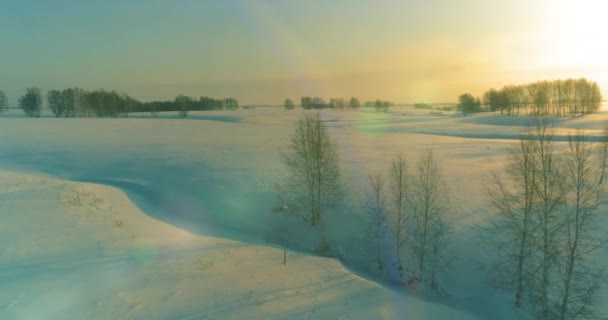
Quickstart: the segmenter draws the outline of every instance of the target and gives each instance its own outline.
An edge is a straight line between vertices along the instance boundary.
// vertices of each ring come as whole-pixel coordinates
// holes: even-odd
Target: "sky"
[[[607,5],[600,0],[431,0],[421,1],[399,0],[337,0],[333,1],[251,0],[115,0],[97,1],[65,0],[0,0],[0,89],[7,93],[10,103],[14,104],[27,87],[41,87],[43,91],[71,87],[113,90],[126,93],[140,100],[172,99],[177,95],[235,97],[243,104],[281,104],[286,97],[298,101],[301,96],[344,97],[357,96],[361,101],[380,99],[401,103],[456,101],[458,95],[467,92],[478,96],[488,89],[540,80],[574,77],[586,77],[599,83],[604,96],[608,98],[608,76]]]

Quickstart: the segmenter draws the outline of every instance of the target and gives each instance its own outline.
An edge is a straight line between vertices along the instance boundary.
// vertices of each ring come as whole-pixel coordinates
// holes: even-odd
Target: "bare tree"
[[[555,151],[552,133],[545,121],[540,121],[528,135],[523,135],[518,148],[511,150],[505,180],[495,174],[494,184],[489,191],[492,203],[499,214],[492,220],[495,233],[505,241],[499,242],[502,263],[511,269],[512,281],[516,287],[516,306],[522,305],[525,279],[532,279],[530,290],[536,319],[558,319],[563,320],[595,318],[594,306],[604,269],[594,269],[586,263],[600,246],[594,223],[602,194],[601,187],[596,180],[600,170],[592,161],[593,148],[581,132],[569,136],[568,150],[562,155]]]
[[[403,276],[403,268],[401,258],[401,252],[407,240],[407,228],[409,220],[408,204],[409,188],[409,176],[407,172],[407,164],[406,159],[403,155],[399,155],[392,163],[390,174],[390,192],[391,222],[396,252],[398,270],[402,278]]]
[[[493,244],[496,248],[500,258],[498,265],[510,276],[507,282],[513,283],[515,287],[515,306],[520,307],[522,302],[524,287],[524,281],[529,258],[531,254],[533,237],[536,227],[534,217],[537,201],[536,186],[537,188],[536,169],[537,163],[534,150],[534,142],[529,139],[529,135],[521,135],[518,146],[511,149],[506,168],[506,180],[497,174],[493,174],[493,184],[488,190],[491,203],[497,213],[491,221],[491,230],[494,239]]]
[[[595,180],[600,171],[592,162],[593,149],[583,133],[579,131],[574,135],[569,135],[568,149],[565,156],[562,185],[563,211],[563,229],[560,233],[560,273],[562,285],[559,291],[557,314],[560,320],[567,320],[593,317],[594,313],[593,306],[595,294],[597,290],[596,286],[589,286],[589,283],[594,282],[595,273],[583,264],[595,250],[599,249],[600,243],[597,237],[595,220],[602,195],[601,188]]]
[[[429,235],[430,253],[429,251],[430,265],[430,287],[437,290],[439,289],[438,276],[439,271],[447,264],[449,255],[448,251],[451,231],[449,226],[443,217],[440,217],[434,221],[433,228],[430,229]]]
[[[536,190],[539,203],[537,213],[534,218],[539,225],[538,236],[539,240],[535,268],[532,273],[535,277],[532,295],[535,300],[538,313],[538,319],[546,320],[550,318],[551,305],[550,300],[550,293],[552,289],[550,279],[558,259],[556,241],[560,228],[560,222],[558,216],[558,211],[561,200],[560,174],[559,170],[558,159],[555,155],[553,133],[546,121],[542,120],[536,125],[534,133],[534,151],[537,162],[537,174],[538,184]]]
[[[295,131],[287,150],[282,156],[288,170],[288,176],[281,188],[280,195],[289,208],[305,215],[306,211],[313,226],[321,222],[322,208],[335,205],[341,198],[341,189],[337,147],[335,142],[330,136],[325,125],[321,120],[319,112],[312,114],[306,114],[303,119],[299,120]]]
[[[382,174],[378,173],[377,174],[369,176],[369,189],[366,198],[366,205],[369,217],[369,219],[373,232],[376,244],[378,269],[383,270],[383,261],[381,255],[381,244],[386,221],[385,204],[385,182]]]
[[[435,160],[432,151],[428,151],[423,155],[419,161],[416,174],[413,180],[412,196],[413,212],[413,222],[411,225],[412,246],[418,265],[418,270],[421,277],[427,272],[428,264],[430,264],[430,272],[429,277],[431,282],[431,286],[437,287],[436,273],[441,259],[444,255],[444,250],[446,245],[447,227],[444,216],[447,209],[447,199],[443,184],[441,171],[438,164]]]

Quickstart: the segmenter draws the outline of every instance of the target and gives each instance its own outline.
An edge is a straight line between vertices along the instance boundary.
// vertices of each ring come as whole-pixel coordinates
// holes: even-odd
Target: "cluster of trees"
[[[489,193],[492,205],[497,214],[493,217],[491,234],[499,255],[498,270],[502,271],[501,276],[515,290],[515,305],[519,307],[528,302],[535,312],[535,319],[595,319],[594,307],[603,269],[593,263],[593,255],[602,245],[602,236],[596,228],[598,221],[598,209],[602,198],[601,179],[604,164],[595,163],[594,152],[596,148],[581,131],[570,135],[566,149],[562,151],[556,147],[552,132],[545,122],[539,122],[535,128],[523,134],[517,146],[511,150],[504,174],[495,174]],[[606,146],[604,142],[602,159],[606,157]]]
[[[440,168],[430,150],[419,161],[414,174],[409,173],[406,158],[400,155],[392,163],[386,179],[381,173],[370,176],[370,189],[364,202],[370,217],[370,228],[373,232],[377,247],[377,259],[379,271],[384,271],[383,253],[380,245],[385,234],[390,234],[394,246],[395,268],[399,274],[399,281],[415,279],[419,281],[427,279],[432,287],[437,287],[437,273],[444,262],[447,244],[448,227],[444,218],[447,211],[447,200]],[[299,121],[283,159],[289,174],[280,185],[278,193],[284,211],[300,215],[314,226],[319,224],[323,230],[322,212],[329,207],[335,206],[344,196],[344,189],[340,180],[339,160],[336,142],[330,136],[318,113],[308,114]],[[319,253],[328,254],[330,247],[321,231],[322,238],[319,247]],[[404,256],[409,258],[408,263],[404,263]]]
[[[378,99],[374,101],[368,101],[364,104],[366,108],[367,107],[370,108],[372,107],[376,109],[376,111],[380,111],[387,112],[390,106],[391,107],[393,105],[391,102],[387,101],[382,101]]]
[[[69,88],[62,90],[51,90],[47,92],[47,105],[56,117],[64,117],[68,118],[75,117],[116,117],[120,115],[127,116],[139,102],[125,94],[120,94],[114,91],[97,90],[93,91],[88,91],[78,88]]]
[[[445,218],[447,211],[447,196],[441,170],[431,151],[427,151],[419,160],[414,173],[410,173],[406,159],[403,155],[399,155],[392,163],[388,171],[387,177],[380,173],[369,176],[369,186],[366,198],[366,207],[370,220],[376,244],[378,269],[383,270],[384,266],[380,244],[384,234],[390,234],[394,247],[396,268],[399,273],[399,281],[407,280],[409,284],[426,280],[432,288],[438,289],[438,272],[446,263],[449,233],[449,228]],[[408,258],[405,264],[403,260],[404,256]]]
[[[178,96],[172,101],[141,102],[127,95],[111,91],[99,90],[89,91],[79,88],[70,88],[61,90],[49,90],[46,95],[46,104],[56,117],[113,117],[122,116],[127,117],[130,112],[149,112],[156,117],[160,111],[177,111],[181,117],[187,117],[188,111],[213,110],[235,110],[239,108],[239,102],[233,98],[217,99],[206,97],[194,98],[182,95]],[[27,88],[25,93],[19,100],[19,106],[28,117],[39,117],[44,101],[40,88]],[[6,95],[0,90],[0,113],[7,108]]]
[[[467,93],[459,96],[459,102],[457,106],[458,110],[462,111],[465,116],[469,113],[479,112],[481,109],[481,102],[479,98],[474,98],[471,94]]]
[[[0,90],[0,114],[4,112],[8,109],[8,102],[6,94],[5,95],[4,91]]]
[[[181,117],[185,117],[188,115],[188,111],[201,111],[224,110],[237,110],[239,106],[238,100],[234,98],[217,99],[205,96],[197,99],[196,98],[183,95],[179,95],[172,101],[156,101],[139,103],[134,110],[136,112],[150,112],[152,115],[157,116],[159,112],[169,111],[178,112]]]
[[[483,104],[487,106],[492,111],[499,111],[508,115],[512,115],[527,114],[539,116],[560,116],[589,114],[595,112],[599,109],[602,99],[600,89],[597,83],[583,78],[578,79],[555,80],[549,81],[540,81],[523,85],[508,85],[499,90],[491,89],[483,94]]]
[[[317,97],[301,97],[300,104],[303,109],[321,109],[328,108],[341,110],[348,109],[355,110],[359,109],[362,105],[356,97],[352,97],[348,100],[343,98],[330,98],[329,102],[326,102],[323,98]],[[364,107],[376,108],[377,111],[388,111],[388,108],[393,104],[387,101],[378,100],[374,101],[368,101],[363,104]],[[283,106],[289,110],[294,109],[295,107],[294,101],[288,98],[284,100]]]
[[[591,143],[580,130],[570,135],[565,149],[558,149],[546,122],[542,121],[521,135],[519,143],[511,149],[506,168],[502,174],[494,174],[488,192],[490,202],[496,214],[491,218],[490,238],[499,259],[496,270],[501,270],[501,278],[515,289],[515,306],[528,305],[534,309],[536,320],[593,318],[597,295],[604,269],[593,265],[593,254],[602,246],[602,237],[597,231],[599,208],[603,195],[601,183],[608,151],[608,127],[600,149]],[[425,282],[432,288],[439,289],[437,275],[448,259],[450,227],[446,219],[448,199],[441,170],[432,152],[428,150],[417,163],[414,172],[410,172],[406,158],[400,155],[395,158],[385,173],[370,174],[368,188],[363,199],[376,252],[374,259],[381,272],[398,271],[398,282]],[[340,178],[338,149],[318,113],[305,115],[299,122],[283,157],[288,173],[278,189],[283,211],[300,215],[314,226],[319,226],[323,237],[323,212],[343,200],[344,190]],[[392,244],[393,269],[386,268],[384,259],[387,248],[381,245],[387,236]],[[331,245],[323,238],[319,244],[320,253],[328,254]],[[596,149],[601,151],[600,157],[595,156]]]
[[[343,99],[330,98],[331,103],[327,103],[323,98],[317,97],[301,97],[301,107],[304,109],[314,109],[333,108],[337,108],[339,103],[342,110],[345,106],[345,103]]]

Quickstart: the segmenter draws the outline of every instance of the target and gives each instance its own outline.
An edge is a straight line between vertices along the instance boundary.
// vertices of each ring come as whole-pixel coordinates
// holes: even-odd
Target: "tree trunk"
[[[603,182],[604,175],[605,173],[607,153],[605,150],[604,153],[602,169],[601,173],[600,178],[599,184],[602,184]]]
[[[517,281],[517,287],[515,299],[515,304],[518,309],[521,305],[523,286],[523,267],[524,263],[525,245],[525,234],[521,242],[520,250],[518,258]]]

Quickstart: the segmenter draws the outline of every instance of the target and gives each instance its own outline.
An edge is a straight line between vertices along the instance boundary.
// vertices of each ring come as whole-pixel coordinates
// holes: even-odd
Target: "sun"
[[[608,41],[604,41],[605,33],[608,28],[608,21],[605,17],[608,7],[608,2],[597,0],[581,0],[577,1],[563,0],[548,1],[546,8],[547,20],[544,24],[540,41],[546,44],[542,60],[547,66],[568,69],[585,69],[585,71],[608,71]]]

